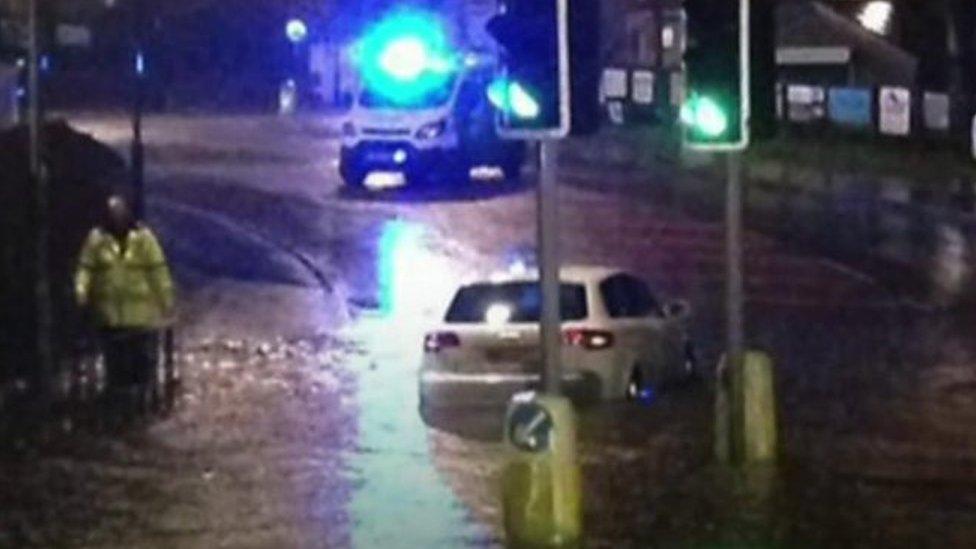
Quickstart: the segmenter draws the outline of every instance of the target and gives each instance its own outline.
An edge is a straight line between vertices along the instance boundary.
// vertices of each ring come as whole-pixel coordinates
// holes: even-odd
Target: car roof
[[[628,272],[620,268],[607,266],[580,264],[562,265],[560,272],[560,278],[562,282],[583,283],[595,283],[617,274]],[[540,274],[536,267],[519,272],[503,272],[487,277],[466,281],[466,286],[475,284],[492,283],[527,282],[538,281]]]

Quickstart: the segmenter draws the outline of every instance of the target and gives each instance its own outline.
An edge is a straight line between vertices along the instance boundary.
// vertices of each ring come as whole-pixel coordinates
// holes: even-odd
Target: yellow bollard
[[[735,385],[732,381],[733,372],[727,371],[728,365],[727,357],[722,358],[719,367],[719,377],[716,389],[715,444],[715,457],[719,462],[746,465],[772,463],[777,460],[778,434],[773,362],[769,356],[760,352],[751,351],[745,354],[742,365],[742,395],[736,395],[732,392]],[[740,428],[734,428],[733,422],[737,418],[740,422]],[[741,417],[735,418],[735,409],[741,410]],[[741,405],[737,406],[737,397]]]
[[[516,395],[510,403],[505,422],[505,439],[510,458],[502,477],[503,520],[509,547],[571,547],[579,544],[582,532],[580,470],[576,456],[576,431],[575,418],[570,401],[565,398],[528,392]]]
[[[773,364],[770,356],[759,352],[748,352],[743,363],[744,423],[743,459],[745,464],[771,463],[777,461],[777,416]]]

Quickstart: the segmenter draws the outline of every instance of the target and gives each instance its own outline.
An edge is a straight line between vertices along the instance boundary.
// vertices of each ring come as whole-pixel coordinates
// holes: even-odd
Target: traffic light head
[[[685,142],[694,148],[709,150],[739,150],[746,147],[749,140],[748,124],[749,114],[749,0],[686,0],[685,7],[687,15],[688,43],[686,54],[687,97],[681,111],[681,121],[684,127]]]
[[[487,30],[502,47],[499,77],[489,90],[489,97],[500,112],[498,128],[502,137],[519,138],[560,138],[572,132],[577,134],[595,130],[599,120],[598,105],[599,70],[598,50],[599,6],[597,0],[501,0],[499,14],[488,23]]]
[[[418,11],[404,11],[389,15],[368,30],[357,45],[356,58],[364,86],[372,94],[384,97],[389,103],[406,105],[415,103],[432,93],[440,93],[451,81],[458,68],[459,56],[450,43],[443,25],[435,15]]]

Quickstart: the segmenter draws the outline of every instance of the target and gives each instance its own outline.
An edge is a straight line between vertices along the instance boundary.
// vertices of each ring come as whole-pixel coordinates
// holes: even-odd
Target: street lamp
[[[300,19],[295,18],[290,20],[286,23],[285,30],[286,35],[290,42],[296,45],[305,41],[308,34],[308,29],[306,23]]]
[[[862,10],[858,18],[862,26],[875,33],[883,35],[887,34],[893,9],[891,2],[883,0],[876,0],[867,3]]]

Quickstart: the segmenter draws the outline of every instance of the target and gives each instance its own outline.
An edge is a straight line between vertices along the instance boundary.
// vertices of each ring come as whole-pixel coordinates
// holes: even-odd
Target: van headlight
[[[441,136],[447,129],[447,120],[441,120],[436,122],[424,125],[416,133],[416,137],[421,140],[434,139]]]
[[[354,123],[346,121],[342,126],[342,133],[344,137],[355,137],[357,132],[356,131],[356,127]]]

